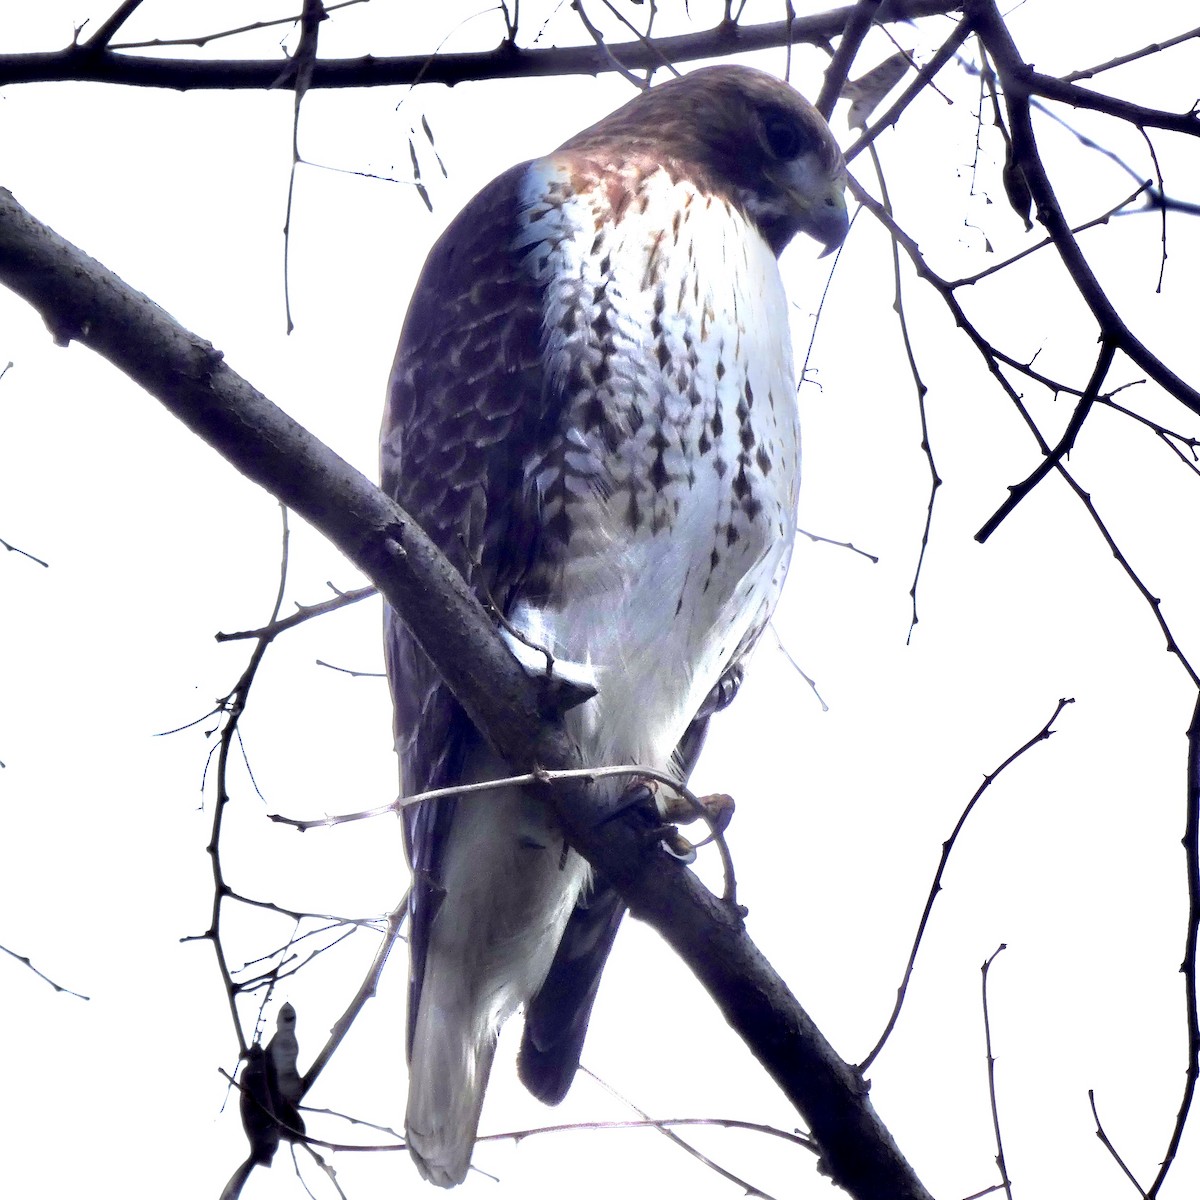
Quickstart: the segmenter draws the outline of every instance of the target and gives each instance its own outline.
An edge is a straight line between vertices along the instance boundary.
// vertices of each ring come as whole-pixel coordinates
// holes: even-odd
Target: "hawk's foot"
[[[695,798],[696,804],[676,791],[658,799],[658,810],[663,819],[678,824],[687,824],[699,820],[706,820],[713,835],[723,833],[731,821],[735,808],[735,802],[729,794],[715,793]]]
[[[675,825],[675,820],[690,821],[698,819],[701,814],[681,799],[673,789],[653,779],[634,779],[624,790],[610,813],[604,818],[605,822],[624,816],[631,818],[648,847],[657,845],[674,858],[685,863],[694,862],[697,851],[692,843],[679,832]]]

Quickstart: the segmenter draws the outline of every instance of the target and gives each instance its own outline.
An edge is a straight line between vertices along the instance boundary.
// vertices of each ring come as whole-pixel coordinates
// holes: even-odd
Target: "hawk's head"
[[[606,151],[614,167],[645,159],[734,202],[749,216],[777,255],[798,232],[807,233],[831,250],[842,242],[849,227],[844,196],[845,163],[825,119],[792,87],[770,74],[748,67],[728,65],[702,69],[656,86],[565,143],[561,149],[592,156]]]

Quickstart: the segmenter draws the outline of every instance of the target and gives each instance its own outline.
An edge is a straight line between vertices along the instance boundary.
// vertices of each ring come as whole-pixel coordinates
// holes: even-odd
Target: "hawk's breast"
[[[540,514],[541,540],[534,576],[512,616],[556,655],[591,665],[599,676],[600,696],[581,710],[592,756],[662,766],[710,688],[765,623],[778,592],[793,537],[799,445],[787,305],[774,254],[736,207],[659,168],[643,175],[629,167],[620,186],[591,187],[577,165],[550,157],[530,164],[521,191],[516,252],[543,295],[542,353],[545,384],[558,394],[559,427],[523,465]]]

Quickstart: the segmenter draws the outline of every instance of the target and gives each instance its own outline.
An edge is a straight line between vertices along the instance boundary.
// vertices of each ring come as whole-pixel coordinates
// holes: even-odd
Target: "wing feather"
[[[542,310],[539,288],[508,249],[515,221],[523,163],[507,172],[477,196],[450,225],[429,256],[411,302],[394,361],[381,436],[381,485],[426,531],[482,599],[505,610],[537,550],[537,500],[524,483],[523,455],[540,444],[556,421],[542,378],[540,347]],[[389,608],[385,612],[385,657],[394,700],[394,729],[404,792],[410,794],[458,782],[465,753],[479,736],[404,623]],[[413,875],[410,903],[411,978],[409,1004],[409,1050],[422,984],[430,927],[442,891],[440,852],[455,809],[452,799],[420,804],[405,810],[405,840]]]

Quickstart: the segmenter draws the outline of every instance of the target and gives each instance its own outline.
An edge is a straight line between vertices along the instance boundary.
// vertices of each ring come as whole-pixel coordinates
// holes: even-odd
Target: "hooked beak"
[[[817,203],[808,208],[808,232],[825,247],[821,257],[825,257],[839,248],[846,237],[849,227],[844,178],[840,176],[833,181],[825,194],[818,197]]]

